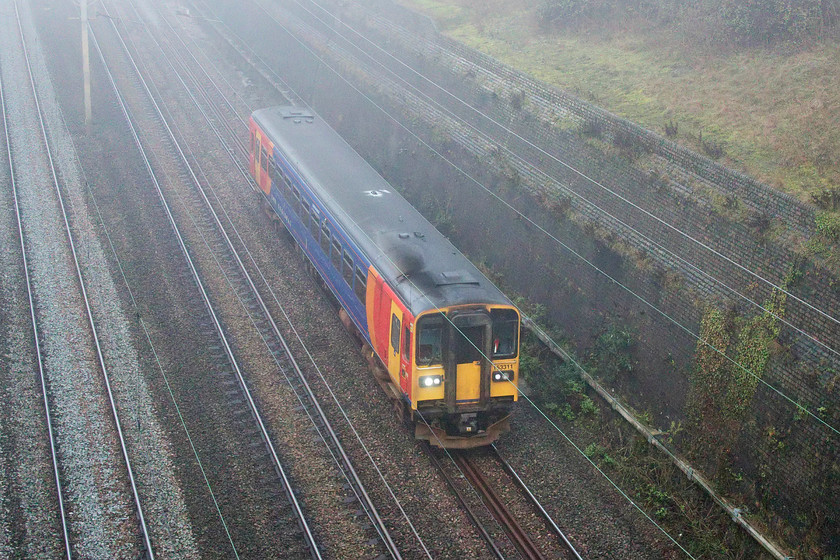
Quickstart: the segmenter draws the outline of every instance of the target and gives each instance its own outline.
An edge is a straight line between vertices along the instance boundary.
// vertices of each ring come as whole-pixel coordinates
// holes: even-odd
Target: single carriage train
[[[520,315],[504,295],[325,122],[309,109],[281,106],[254,111],[250,120],[250,170],[275,218],[280,219],[341,306],[344,321],[358,332],[387,392],[414,421],[416,436],[438,446],[462,448],[489,444],[509,428],[508,419],[517,396]]]

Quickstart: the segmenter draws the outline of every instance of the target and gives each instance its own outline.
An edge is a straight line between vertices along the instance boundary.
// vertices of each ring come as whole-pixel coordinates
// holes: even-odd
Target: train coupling
[[[457,430],[460,435],[472,435],[478,433],[479,429],[478,426],[478,413],[464,413],[459,416],[456,426]]]

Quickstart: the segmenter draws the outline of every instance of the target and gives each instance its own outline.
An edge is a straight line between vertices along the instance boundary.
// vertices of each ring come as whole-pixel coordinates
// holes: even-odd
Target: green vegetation
[[[840,0],[766,0],[762,1],[724,0],[627,0],[620,2],[605,0],[542,0],[537,7],[537,18],[543,28],[567,27],[580,21],[603,20],[613,20],[628,16],[641,17],[664,26],[684,29],[691,25],[698,32],[718,43],[761,44],[769,45],[785,40],[804,40],[834,27],[840,17]]]
[[[764,375],[772,354],[778,346],[779,320],[784,314],[786,294],[776,289],[764,305],[765,311],[748,318],[738,317],[711,306],[705,311],[701,324],[701,339],[698,343],[695,366],[690,379],[691,384],[687,406],[688,428],[692,435],[691,453],[694,457],[711,461],[712,473],[723,491],[732,482],[730,454],[741,431],[741,424],[750,408],[760,379]],[[780,452],[785,446],[776,445],[775,449]],[[788,276],[792,280],[796,276],[791,272]]]
[[[651,446],[639,435],[625,430],[621,419],[612,414],[606,413],[596,417],[588,431],[594,439],[583,448],[583,453],[595,463],[644,510],[671,535],[680,535],[679,541],[696,558],[734,559],[753,557],[755,546],[750,537],[723,515],[706,495],[699,491],[685,475],[669,462],[668,458]]]
[[[615,325],[610,325],[598,338],[589,355],[589,359],[587,363],[589,371],[608,381],[612,381],[621,375],[630,373],[633,369],[632,351],[635,344],[635,334],[628,328]]]
[[[666,124],[672,140],[719,158],[722,162],[825,209],[835,211],[840,203],[840,92],[840,45],[837,40],[840,0],[768,0],[764,2],[736,0],[620,0],[489,0],[478,4],[464,0],[400,0],[436,19],[442,32],[553,85],[576,94],[649,129],[665,133]]]

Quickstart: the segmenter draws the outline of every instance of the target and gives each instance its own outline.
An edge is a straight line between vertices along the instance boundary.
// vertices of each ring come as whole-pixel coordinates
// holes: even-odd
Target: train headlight
[[[512,381],[514,376],[514,372],[510,370],[494,370],[492,376],[494,382]]]
[[[442,382],[442,376],[438,375],[432,375],[428,376],[420,376],[419,381],[420,387],[427,388],[433,387],[440,386]]]

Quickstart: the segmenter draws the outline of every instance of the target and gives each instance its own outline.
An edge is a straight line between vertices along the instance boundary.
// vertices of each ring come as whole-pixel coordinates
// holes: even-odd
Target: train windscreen
[[[518,315],[516,311],[511,309],[493,309],[491,312],[493,336],[492,352],[493,354],[492,359],[500,359],[515,358],[518,353],[518,343],[519,321]]]
[[[441,314],[425,315],[419,319],[417,323],[417,350],[416,361],[418,366],[442,365],[443,334],[445,333],[444,327],[445,317]]]

